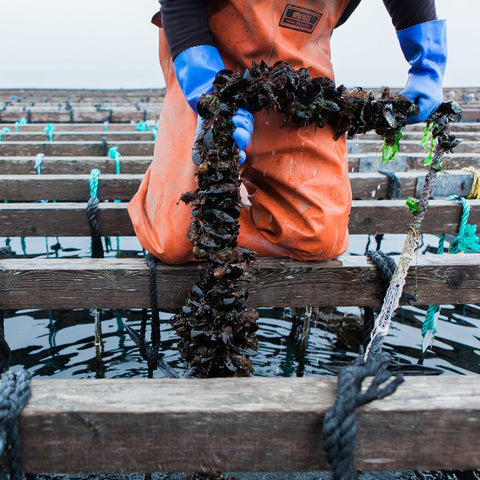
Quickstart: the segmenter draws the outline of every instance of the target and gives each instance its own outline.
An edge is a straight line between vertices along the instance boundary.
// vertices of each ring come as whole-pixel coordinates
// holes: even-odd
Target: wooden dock
[[[31,473],[173,472],[182,471],[310,471],[328,469],[322,447],[321,428],[324,415],[335,399],[335,378],[263,378],[196,380],[56,380],[32,379],[32,398],[20,417],[24,470]],[[100,168],[98,222],[102,236],[133,236],[126,207],[150,162],[154,146],[153,131],[137,131],[137,122],[149,121],[152,129],[164,98],[159,90],[125,91],[4,91],[0,91],[0,198],[8,202],[0,204],[1,235],[5,237],[90,236],[85,210],[89,195],[88,181],[91,168]],[[480,377],[438,376],[408,377],[393,396],[359,409],[356,467],[361,470],[480,468]],[[147,308],[149,304],[148,269],[142,259],[26,259],[18,257],[0,260],[0,309]],[[251,268],[256,280],[250,287],[250,307],[321,306],[378,306],[380,302],[376,268],[363,256],[346,256],[324,263],[259,258]],[[419,145],[422,133],[418,125],[407,128],[397,163],[397,176],[402,185],[402,199],[387,199],[388,179],[374,168],[381,167],[378,152],[382,142],[373,133],[349,141],[349,170],[354,199],[349,226],[352,234],[405,233],[411,218],[403,197],[417,196],[427,169],[421,165],[426,155]],[[465,91],[453,89],[457,101],[463,98],[467,120],[452,127],[456,135],[464,140],[454,154],[447,155],[446,166],[422,226],[422,233],[457,234],[462,210],[459,204],[446,199],[447,194],[469,195],[474,175],[461,169],[468,166],[480,167],[480,92],[474,88],[475,100]],[[480,254],[461,255],[420,255],[413,260],[404,291],[416,295],[419,305],[480,303]],[[156,271],[159,309],[177,311],[203,265],[194,263],[180,266],[158,265]],[[480,200],[470,200],[470,223],[480,223]],[[112,145],[121,153],[121,174],[115,174],[115,161],[107,155]],[[41,176],[35,172],[35,157],[42,153]],[[47,122],[55,127],[51,142],[45,132]],[[24,116],[29,124],[14,125]]]

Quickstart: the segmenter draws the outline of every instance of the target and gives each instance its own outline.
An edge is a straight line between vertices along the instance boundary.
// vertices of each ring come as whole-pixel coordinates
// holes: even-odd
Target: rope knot
[[[338,377],[337,397],[335,403],[326,413],[323,425],[323,431],[324,447],[327,457],[333,468],[335,480],[353,480],[357,478],[354,462],[354,452],[356,440],[356,409],[377,399],[381,399],[392,394],[404,380],[402,375],[393,376],[388,370],[390,359],[389,355],[383,352],[372,352],[365,361],[363,355],[359,355],[353,364],[343,369]],[[365,379],[370,376],[374,377],[366,390],[362,391],[362,385]]]

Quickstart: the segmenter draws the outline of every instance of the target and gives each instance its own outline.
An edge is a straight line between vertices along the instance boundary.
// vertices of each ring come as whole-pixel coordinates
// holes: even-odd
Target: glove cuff
[[[213,82],[217,73],[225,68],[223,61],[216,47],[208,45],[199,45],[185,50],[178,55],[173,63],[173,68],[180,87],[187,101],[196,114],[196,105],[201,95],[210,92],[212,89]]]
[[[397,31],[397,36],[404,56],[411,66],[408,74],[413,74],[428,75],[441,81],[443,77],[446,65],[447,51],[447,45],[446,24],[445,20],[436,20],[434,21],[421,23],[405,29]]]

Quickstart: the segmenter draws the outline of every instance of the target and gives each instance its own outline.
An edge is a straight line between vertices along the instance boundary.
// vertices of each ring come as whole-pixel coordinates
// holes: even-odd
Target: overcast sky
[[[26,87],[49,88],[124,88],[159,87],[164,85],[157,57],[157,28],[150,24],[150,19],[157,9],[157,0],[0,0],[0,88]],[[334,33],[332,43],[332,55],[337,81],[350,87],[357,86],[373,87],[382,85],[401,86],[405,83],[408,66],[402,56],[392,25],[381,0],[364,0],[351,19]],[[449,39],[449,58],[445,81],[446,86],[480,86],[480,0],[437,0],[438,17],[447,19]]]

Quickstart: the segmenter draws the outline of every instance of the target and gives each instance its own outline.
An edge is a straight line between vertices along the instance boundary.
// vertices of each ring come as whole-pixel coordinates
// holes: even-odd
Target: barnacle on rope
[[[238,165],[238,150],[232,138],[234,126],[231,120],[234,113],[240,107],[254,113],[264,109],[285,114],[280,127],[288,123],[301,126],[314,125],[321,127],[327,124],[333,127],[335,139],[373,131],[382,136],[387,146],[395,146],[409,115],[418,109],[404,96],[392,94],[388,88],[384,89],[379,98],[359,88],[351,90],[337,86],[327,77],[311,78],[307,68],[296,70],[284,62],[277,62],[272,68],[261,62],[240,73],[223,70],[216,77],[211,94],[203,96],[197,105],[198,114],[203,118],[202,129],[196,140],[193,153],[193,163],[198,166],[198,188],[181,196],[183,202],[191,204],[193,217],[188,234],[196,259],[206,260],[206,268],[192,289],[182,309],[172,320],[172,326],[180,337],[179,350],[192,369],[192,374],[201,377],[248,376],[252,370],[250,358],[256,351],[257,312],[247,309],[246,269],[255,258],[255,252],[237,247],[241,203],[239,189],[241,184]],[[433,134],[438,139],[437,148],[454,148],[456,140],[442,130],[445,116],[452,114],[448,109],[435,118]]]

